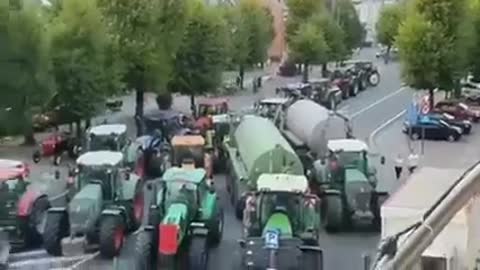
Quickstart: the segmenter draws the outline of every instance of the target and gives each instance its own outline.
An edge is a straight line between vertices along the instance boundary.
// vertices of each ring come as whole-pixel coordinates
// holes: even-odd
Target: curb
[[[376,155],[380,154],[376,143],[376,138],[378,134],[391,125],[400,119],[406,112],[406,110],[404,110],[399,113],[382,124],[375,129],[370,135],[368,139],[368,143],[371,149],[372,149],[371,152]]]

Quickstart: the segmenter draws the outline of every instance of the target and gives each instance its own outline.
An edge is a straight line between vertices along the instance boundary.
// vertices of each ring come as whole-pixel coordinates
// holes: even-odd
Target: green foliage
[[[221,16],[215,7],[207,6],[201,2],[194,2],[191,15],[188,21],[179,50],[176,55],[172,80],[168,84],[168,88],[170,92],[178,92],[188,95],[197,95],[216,90],[220,84],[225,58],[226,52],[224,47],[226,38],[226,26]]]
[[[98,0],[108,25],[111,26],[109,30],[115,37],[119,54],[126,64],[125,81],[130,89],[157,91],[162,91],[171,77],[173,61],[181,40],[189,12],[188,0]]]
[[[102,16],[97,7],[95,0],[65,0],[58,15],[52,22],[50,27],[52,38],[52,47],[53,51],[52,60],[54,65],[53,72],[57,86],[58,102],[66,105],[69,111],[62,113],[67,113],[75,119],[81,119],[93,117],[98,112],[98,108],[105,100],[107,94],[115,90],[108,88],[118,84],[114,80],[119,77],[112,75],[114,69],[107,53],[109,42],[107,32],[102,20]]]
[[[49,60],[50,48],[50,40],[48,35],[45,30],[46,18],[42,15],[40,6],[36,3],[30,2],[25,2],[20,9],[15,10],[10,8],[7,0],[0,0],[0,11],[0,91],[2,98],[0,101],[0,107],[10,107],[17,112],[17,117],[11,121],[23,122],[26,134],[31,131],[31,112],[30,110],[32,106],[40,106],[50,95],[53,85],[49,73],[51,65]]]
[[[349,54],[345,45],[345,34],[342,28],[335,22],[333,17],[327,12],[323,12],[323,14],[316,16],[314,20],[316,25],[318,25],[323,29],[325,41],[328,46],[328,54],[327,61],[339,61],[344,60],[347,55]]]
[[[314,64],[320,64],[324,63],[327,59],[328,55],[328,46],[325,40],[325,36],[323,32],[317,24],[313,21],[308,21],[308,22],[301,24],[298,30],[292,37],[290,44],[290,48],[292,56],[295,61],[299,63]]]
[[[289,43],[298,30],[301,24],[320,13],[324,10],[324,5],[323,1],[313,0],[287,0],[286,3],[288,7],[288,12],[289,12],[286,29],[287,33],[287,39]]]
[[[447,36],[442,32],[442,28],[428,21],[418,13],[407,17],[406,21],[399,27],[399,33],[397,39],[397,45],[399,49],[400,58],[402,61],[402,72],[405,80],[408,84],[416,89],[433,89],[439,86],[441,75],[442,66],[446,59],[450,59],[451,49],[452,45]]]
[[[379,18],[377,22],[376,27],[377,38],[380,43],[386,46],[390,47],[394,44],[396,36],[397,36],[399,27],[404,18],[404,6],[401,4],[390,4],[392,5],[387,5],[383,7],[380,13]]]
[[[343,30],[345,34],[345,45],[349,52],[350,50],[360,47],[365,37],[365,31],[351,0],[338,0],[337,4],[336,17],[338,19],[338,23]]]
[[[480,0],[472,0],[471,3],[470,10],[472,26],[472,34],[468,54],[470,62],[469,62],[472,74],[476,80],[480,80],[480,45],[479,47],[480,41]]]

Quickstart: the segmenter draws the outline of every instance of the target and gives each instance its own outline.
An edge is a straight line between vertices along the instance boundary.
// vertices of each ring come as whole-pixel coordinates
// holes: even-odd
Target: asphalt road
[[[407,90],[398,91],[401,87],[399,75],[399,67],[394,62],[386,66],[382,63],[378,63],[379,68],[382,75],[381,81],[378,87],[368,89],[354,98],[350,99],[343,103],[340,109],[353,117],[354,131],[357,137],[366,139],[373,130],[387,120],[405,108],[406,104],[411,100],[411,93]],[[362,254],[371,253],[375,250],[378,240],[378,235],[367,233],[344,233],[337,235],[321,235],[320,245],[324,252],[325,262],[325,269],[348,270],[362,269]],[[218,176],[215,180],[223,204],[225,208],[225,229],[223,241],[217,249],[212,251],[209,270],[232,269],[232,259],[237,249],[237,240],[241,233],[241,225],[235,218],[231,207],[226,197],[226,191],[224,187],[224,180],[223,176]],[[280,78],[270,80],[262,91],[256,95],[243,95],[231,98],[231,109],[237,109],[251,105],[256,100],[260,98],[273,95],[275,87],[299,79],[297,78],[291,79]],[[134,244],[133,236],[127,242],[118,260],[119,269],[132,269],[131,256]],[[112,262],[97,258],[80,263],[78,269],[112,269]],[[374,50],[370,49],[361,52],[358,58],[365,58],[374,59]],[[173,105],[179,109],[186,103],[180,99],[176,99]],[[35,269],[39,269],[38,260],[32,261],[30,265],[36,265]],[[117,114],[111,121],[122,120],[121,115]],[[129,115],[130,111],[125,111],[122,119],[130,119],[131,117],[125,118],[125,113]],[[147,101],[147,108],[154,106]],[[31,269],[26,266],[18,269]],[[387,181],[380,179],[380,184]],[[385,185],[385,189],[389,190],[389,186]],[[38,254],[36,256],[46,257]]]

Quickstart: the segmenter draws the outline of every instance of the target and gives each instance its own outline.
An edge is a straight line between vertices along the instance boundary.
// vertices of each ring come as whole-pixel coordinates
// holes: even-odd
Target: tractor
[[[77,167],[73,174],[75,178],[74,184],[77,192],[66,207],[53,207],[48,210],[45,228],[43,236],[45,249],[50,255],[61,256],[70,251],[75,250],[76,244],[80,243],[85,251],[100,249],[100,253],[103,257],[111,258],[119,254],[126,234],[135,230],[140,226],[143,218],[144,204],[144,195],[140,178],[123,167],[124,157],[121,152],[103,151],[92,151],[82,155],[76,160]]]
[[[248,193],[243,218],[243,237],[238,241],[240,245],[240,255],[234,263],[232,269],[262,270],[266,269],[287,270],[321,270],[323,266],[323,253],[319,246],[320,222],[320,201],[316,195],[308,194],[308,182],[305,176],[300,175],[278,174],[265,173],[260,175],[257,184],[257,191]]]
[[[21,170],[8,168],[4,168],[0,170],[0,232],[5,233],[8,238],[11,248],[15,250],[34,247],[38,247],[42,242],[42,235],[44,220],[47,211],[51,206],[48,198],[48,194],[40,188],[33,187]],[[52,181],[51,184],[57,184]]]
[[[103,125],[94,126],[88,129],[86,133],[86,137],[85,148],[83,152],[94,151],[100,151],[104,150],[111,151],[122,152],[125,158],[129,158],[127,154],[132,143],[127,134],[127,126],[124,124],[105,124]],[[81,148],[78,150],[82,150]]]
[[[171,141],[172,147],[172,165],[186,168],[189,166],[196,168],[204,168],[207,174],[208,179],[213,179],[212,162],[211,148],[207,148],[205,144],[205,140],[202,136],[198,135],[184,135],[180,136],[174,136]]]
[[[356,139],[337,139],[328,141],[329,156],[325,159],[316,161],[312,169],[307,174],[311,180],[313,192],[318,194],[322,199],[322,223],[327,232],[336,232],[357,225],[368,225],[377,231],[381,229],[381,221],[380,210],[381,204],[388,198],[388,193],[384,192],[380,192],[376,190],[377,181],[375,168],[369,164],[368,155],[368,147],[363,141]]]
[[[150,207],[148,223],[138,235],[135,250],[136,269],[146,270],[153,269],[174,270],[180,269],[191,270],[207,270],[209,247],[218,245],[222,239],[224,222],[223,211],[219,202],[219,198],[215,190],[212,182],[208,179],[206,170],[201,168],[194,169],[179,167],[172,167],[166,171],[161,179],[147,185],[147,189],[153,189],[156,199]]]

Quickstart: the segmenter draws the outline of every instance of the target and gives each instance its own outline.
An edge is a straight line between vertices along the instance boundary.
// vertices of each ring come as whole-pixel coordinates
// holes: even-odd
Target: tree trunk
[[[303,77],[302,79],[303,83],[307,83],[309,78],[309,66],[308,62],[305,62],[303,65]]]
[[[427,91],[429,91],[429,101],[430,111],[432,111],[434,107],[434,89],[431,88]]]
[[[82,136],[82,129],[81,120],[79,119],[75,121],[76,139],[77,138],[81,138]]]
[[[327,63],[323,63],[325,64],[322,64],[322,77],[328,77],[328,74]]]
[[[33,127],[32,122],[32,118],[28,96],[24,96],[23,98],[22,105],[23,109],[24,125],[24,144],[27,145],[35,145],[36,141],[35,140]]]
[[[143,135],[143,132],[141,124],[141,120],[143,119],[144,107],[144,99],[145,93],[144,84],[142,83],[141,87],[139,87],[136,91],[136,99],[135,116],[135,120],[137,131],[137,136],[139,136]]]
[[[454,97],[456,98],[460,98],[461,96],[461,85],[460,80],[457,80],[457,78],[454,82]]]
[[[240,89],[244,90],[244,67],[242,64],[239,68],[239,76],[240,80],[239,81],[239,85]]]
[[[389,63],[390,55],[391,47],[389,44],[389,47],[388,45],[384,56],[384,60],[385,64],[388,64]]]
[[[195,97],[194,95],[190,95],[190,106],[192,114],[195,117],[197,117],[196,106],[195,101]]]

